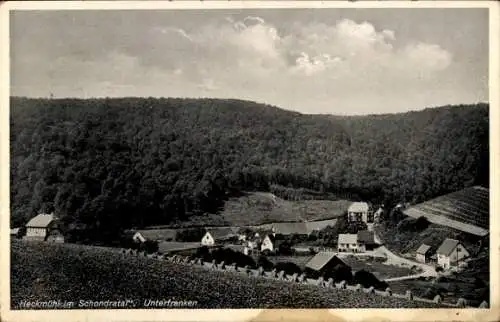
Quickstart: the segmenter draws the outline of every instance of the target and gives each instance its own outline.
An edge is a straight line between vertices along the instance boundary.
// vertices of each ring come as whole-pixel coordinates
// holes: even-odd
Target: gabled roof
[[[357,239],[360,243],[361,242],[369,244],[373,244],[374,242],[374,231],[362,230],[357,233]]]
[[[291,223],[277,223],[273,224],[274,231],[278,234],[287,235],[298,234],[307,235],[308,231],[305,223],[303,222],[293,222]]]
[[[49,226],[55,218],[53,214],[39,214],[31,219],[26,225],[26,227],[39,228],[45,228]]]
[[[170,239],[175,240],[177,232],[175,229],[143,229],[139,230],[132,230],[130,233],[132,237],[136,232],[139,232],[145,239],[152,240],[165,240]]]
[[[431,246],[424,244],[423,244],[417,249],[416,253],[418,254],[422,254],[423,255],[427,254],[427,252],[429,252],[431,248]]]
[[[439,248],[438,247],[437,254],[448,256],[453,252],[460,242],[457,240],[448,238],[446,239],[445,239]]]
[[[13,235],[17,235],[19,232],[20,228],[13,228],[11,229],[10,230],[10,234]]]
[[[366,212],[369,210],[369,206],[368,203],[364,202],[355,202],[351,204],[348,209],[348,212]]]
[[[307,263],[305,267],[317,271],[321,270],[327,264],[332,261],[339,262],[337,263],[343,265],[347,266],[343,261],[336,256],[334,252],[319,252]]]
[[[215,239],[222,239],[229,238],[233,236],[235,236],[235,234],[232,229],[228,227],[229,228],[221,228],[207,229],[207,232]]]
[[[356,234],[339,234],[338,237],[338,244],[356,244],[358,241],[358,235]]]

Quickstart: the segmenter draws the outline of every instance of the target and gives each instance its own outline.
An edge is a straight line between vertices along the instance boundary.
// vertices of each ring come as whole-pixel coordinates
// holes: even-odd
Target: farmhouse
[[[375,241],[374,240],[374,231],[362,230],[357,233],[357,239],[359,251],[363,252],[367,250],[373,250],[376,245]]]
[[[262,241],[260,249],[263,251],[268,250],[272,252],[278,248],[280,243],[280,240],[278,240],[275,233],[270,233],[272,234],[267,234],[265,238]]]
[[[445,269],[449,269],[453,266],[457,266],[460,260],[469,257],[469,252],[465,248],[458,240],[447,238],[443,242],[436,252],[437,254],[437,265]]]
[[[374,215],[372,210],[368,203],[364,202],[354,202],[349,206],[348,211],[348,221],[351,222],[364,222],[368,224],[372,224],[374,221]]]
[[[431,254],[431,246],[430,246],[426,244],[423,244],[417,249],[416,254],[416,260],[419,262],[425,263],[428,261],[429,257]]]
[[[339,234],[338,239],[338,252],[358,252],[359,250],[358,239],[358,235],[356,234]]]
[[[26,234],[25,238],[32,240],[45,240],[47,237],[50,230],[54,224],[56,219],[53,214],[39,214],[31,219],[26,225]]]
[[[328,275],[328,273],[333,271],[339,267],[343,267],[351,269],[350,267],[337,257],[334,252],[320,252],[314,256],[305,266],[305,270],[308,276],[310,276],[313,278],[319,278],[317,277]]]

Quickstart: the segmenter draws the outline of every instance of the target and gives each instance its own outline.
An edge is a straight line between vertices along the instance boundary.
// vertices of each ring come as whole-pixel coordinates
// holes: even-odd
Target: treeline
[[[407,201],[420,201],[474,184],[488,185],[488,105],[450,106],[394,115],[354,117],[337,117],[299,114],[252,102],[236,100],[127,98],[117,99],[38,99],[12,98],[10,114],[11,156],[11,221],[14,226],[20,225],[40,211],[54,211],[61,217],[69,230],[79,227],[93,232],[93,236],[113,235],[124,228],[166,224],[185,220],[191,216],[218,212],[228,198],[243,191],[274,191],[290,198],[300,198],[303,192],[293,195],[293,189],[316,192],[321,196],[344,196],[376,202]]]

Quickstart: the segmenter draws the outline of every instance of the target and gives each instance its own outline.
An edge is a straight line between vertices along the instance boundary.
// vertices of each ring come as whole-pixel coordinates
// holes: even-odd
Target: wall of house
[[[420,262],[425,263],[426,261],[426,256],[423,254],[416,254],[416,260]]]
[[[26,232],[26,236],[31,237],[45,237],[47,233],[47,229],[45,228],[40,228],[28,227]]]
[[[201,244],[207,246],[211,246],[215,244],[215,242],[211,235],[207,234],[202,238]]]
[[[461,245],[458,245],[456,249],[450,254],[450,262],[453,263],[457,262],[457,260],[460,260],[469,256],[469,254],[465,248]]]
[[[267,238],[265,238],[262,243],[261,247],[261,251],[263,251],[267,249],[267,250],[272,251],[273,251],[274,248],[272,242]]]
[[[359,245],[357,244],[347,244],[339,243],[338,246],[338,250],[344,252],[355,252],[359,251]]]

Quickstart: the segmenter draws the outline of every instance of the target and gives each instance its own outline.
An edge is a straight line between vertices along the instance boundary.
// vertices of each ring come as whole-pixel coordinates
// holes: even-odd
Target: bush
[[[362,269],[354,274],[354,278],[353,282],[356,284],[360,284],[364,287],[367,288],[372,286],[377,289],[384,290],[388,287],[388,284],[379,280],[376,276],[369,272]]]
[[[274,266],[274,264],[270,261],[269,260],[266,256],[263,256],[261,255],[258,260],[256,265],[261,267],[265,270],[272,270]]]
[[[276,264],[275,264],[274,268],[275,268],[277,272],[282,271],[289,275],[293,275],[294,273],[301,274],[302,272],[301,268],[297,265],[295,263],[289,262],[281,262]]]
[[[338,264],[332,270],[325,273],[325,278],[327,279],[332,277],[335,282],[339,282],[344,280],[348,282],[352,281],[353,277],[351,268],[347,266]]]

